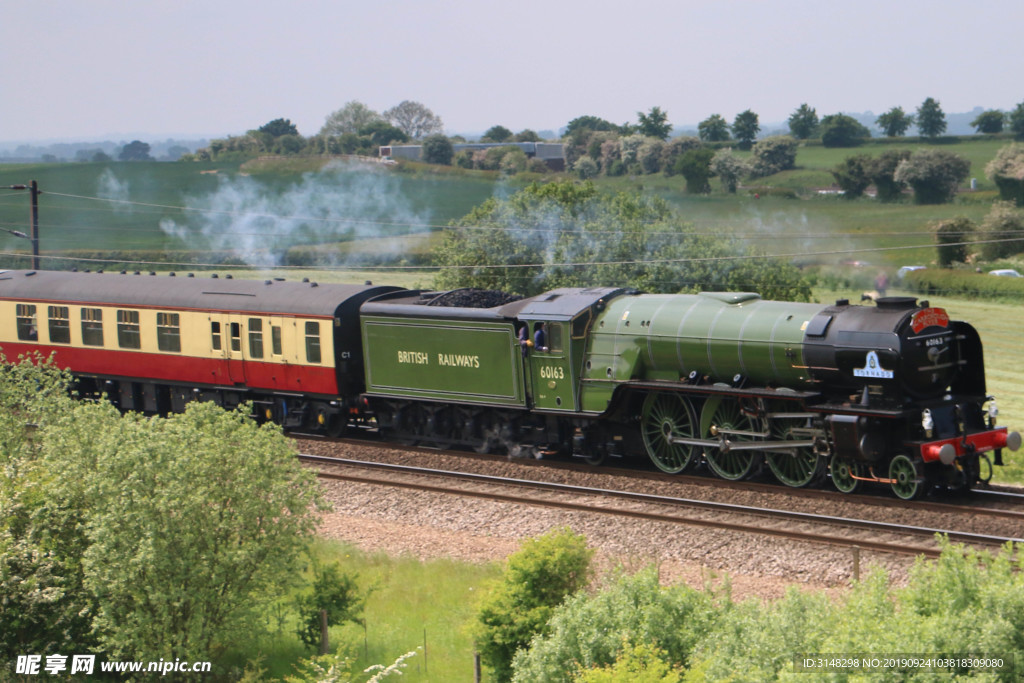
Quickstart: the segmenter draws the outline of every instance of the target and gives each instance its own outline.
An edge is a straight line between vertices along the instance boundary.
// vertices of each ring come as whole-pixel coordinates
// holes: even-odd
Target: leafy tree
[[[896,106],[888,111],[878,116],[876,123],[883,131],[887,137],[896,137],[903,136],[906,132],[914,123],[914,116],[906,114],[902,107]]]
[[[698,194],[710,192],[709,180],[712,175],[710,165],[715,153],[712,149],[702,148],[688,151],[681,156],[676,163],[675,173],[682,175],[686,180],[686,192],[693,194]]]
[[[61,476],[50,488],[56,499],[77,501],[85,508],[89,546],[81,556],[85,587],[98,599],[93,624],[105,652],[140,659],[212,659],[228,643],[253,635],[253,613],[268,594],[278,591],[296,576],[299,554],[313,536],[319,499],[314,476],[295,461],[291,445],[274,425],[257,426],[240,411],[229,412],[209,403],[192,403],[183,414],[163,419],[147,419],[134,413],[121,417],[110,404],[80,404],[45,438],[45,458]]]
[[[672,126],[668,121],[667,113],[662,111],[659,107],[655,106],[646,114],[638,111],[639,123],[637,127],[637,132],[644,136],[664,140],[668,138],[672,130]]]
[[[952,199],[960,182],[966,179],[970,170],[970,162],[958,155],[941,150],[926,149],[914,153],[907,159],[901,162],[894,173],[894,180],[905,183],[913,188],[915,202],[919,204],[940,204]]]
[[[586,115],[575,118],[568,123],[565,133],[566,137],[578,137],[582,132],[607,131],[618,133],[627,133],[630,131],[624,131],[622,127],[608,121],[595,116]]]
[[[822,146],[833,148],[840,147],[853,147],[861,144],[864,139],[870,138],[870,131],[856,120],[849,116],[841,114],[827,115],[822,119],[820,128],[822,136]]]
[[[10,663],[19,655],[37,652],[94,652],[99,647],[90,623],[97,606],[95,597],[84,587],[80,558],[88,545],[83,517],[72,503],[49,490],[49,482],[65,473],[51,470],[43,460],[43,435],[74,409],[70,396],[71,377],[37,356],[10,362],[0,353],[0,658]]]
[[[505,200],[489,199],[446,231],[434,259],[441,269],[433,284],[440,289],[475,287],[531,295],[559,287],[606,286],[612,283],[652,292],[668,292],[704,290],[759,291],[766,299],[809,300],[810,291],[796,267],[768,258],[756,258],[725,237],[697,235],[675,215],[663,199],[635,194],[599,195],[592,184],[567,182],[534,184]]]
[[[916,120],[918,128],[922,137],[934,138],[942,134],[946,131],[947,124],[945,115],[939,103],[929,96],[918,108],[916,114]]]
[[[584,180],[588,180],[597,176],[599,172],[599,168],[596,161],[589,156],[585,155],[577,159],[572,166],[572,170],[579,179]]]
[[[150,153],[150,144],[135,140],[125,145],[119,154],[118,158],[122,161],[147,161],[152,160]]]
[[[877,197],[880,201],[889,202],[898,200],[907,186],[906,183],[895,179],[895,173],[900,163],[910,158],[911,154],[910,150],[889,150],[875,158],[867,169],[872,183],[876,186]]]
[[[454,148],[450,140],[445,135],[431,135],[424,140],[422,144],[421,155],[423,161],[433,164],[450,165],[454,154]]]
[[[983,134],[997,134],[1002,132],[1004,124],[1006,120],[1006,116],[1002,111],[996,110],[986,110],[980,114],[972,121],[970,125],[975,128],[978,133]]]
[[[513,138],[513,142],[539,142],[542,140],[538,133],[530,129],[524,129],[518,133],[517,132]]]
[[[962,243],[970,240],[975,231],[975,225],[967,217],[959,217],[941,221],[933,227],[936,237],[938,256],[938,264],[943,267],[947,267],[956,262],[965,263],[969,254],[968,245]]]
[[[702,146],[699,138],[687,136],[680,136],[665,143],[661,149],[661,155],[660,166],[664,173],[669,176],[675,173],[674,167],[678,159],[685,153],[690,150],[699,148]]]
[[[986,175],[998,186],[1001,199],[1015,202],[1018,207],[1024,207],[1024,145],[1012,143],[999,149],[995,157],[985,167]]]
[[[1018,140],[1024,140],[1024,101],[1015,107],[1008,115],[1008,122],[1010,130]]]
[[[731,129],[733,134],[737,140],[739,149],[744,150],[750,149],[760,129],[758,115],[749,109],[737,115],[732,125]]]
[[[795,162],[798,149],[798,144],[796,140],[788,136],[774,136],[758,141],[753,145],[752,153],[751,176],[762,177],[783,171],[795,168]]]
[[[295,154],[301,151],[304,141],[300,135],[286,134],[276,138],[271,151],[280,154]]]
[[[285,135],[298,136],[299,134],[297,127],[288,119],[278,118],[265,124],[258,129],[258,132],[268,135],[273,138],[278,138]]]
[[[321,129],[319,134],[323,136],[338,136],[348,133],[355,134],[370,124],[383,118],[378,113],[359,101],[353,100],[348,102],[341,108],[328,115]]]
[[[505,127],[500,125],[494,125],[483,134],[482,141],[491,142],[505,142],[509,140],[513,137],[512,131]]]
[[[382,118],[371,122],[359,130],[358,135],[363,138],[368,138],[371,146],[374,147],[388,145],[398,143],[405,143],[409,141],[409,137],[400,129],[390,124]]]
[[[509,680],[511,673],[511,663],[516,651],[527,647],[534,636],[544,632],[552,611],[568,597],[586,586],[590,576],[590,564],[593,554],[583,537],[563,528],[525,542],[519,550],[509,556],[502,578],[484,596],[479,606],[473,632],[483,661],[493,669],[498,680]]]
[[[817,131],[819,120],[815,109],[804,103],[796,110],[791,114],[788,120],[788,126],[793,137],[799,140],[811,138]]]
[[[872,159],[869,155],[854,155],[846,158],[831,171],[836,183],[844,193],[844,198],[853,199],[861,197],[871,183],[870,170]]]
[[[400,129],[411,139],[420,139],[431,134],[440,134],[443,130],[443,121],[428,108],[419,102],[406,100],[385,111],[383,117]]]
[[[749,165],[741,159],[730,149],[724,149],[717,152],[711,161],[711,170],[714,176],[718,177],[728,193],[735,193],[742,177],[749,172]]]
[[[726,141],[730,139],[729,125],[724,117],[718,114],[714,114],[698,124],[698,134],[701,140],[708,142],[717,142]]]
[[[1012,202],[997,201],[982,222],[980,228],[980,232],[984,242],[981,246],[981,254],[984,259],[991,261],[1015,255],[1024,251],[1024,210],[1016,208]]]
[[[642,143],[637,151],[637,161],[643,173],[648,174],[658,173],[662,168],[663,152],[666,144],[661,140],[656,138],[648,138]]]
[[[336,562],[325,566],[314,564],[314,577],[311,592],[300,596],[297,601],[301,621],[298,634],[303,643],[309,647],[317,647],[321,641],[321,610],[326,612],[328,626],[351,622],[362,625],[364,621],[362,615],[368,594],[360,591],[357,582],[357,576],[344,573]]]

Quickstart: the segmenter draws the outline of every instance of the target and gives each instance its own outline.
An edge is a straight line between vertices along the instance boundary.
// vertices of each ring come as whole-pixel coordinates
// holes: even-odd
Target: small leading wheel
[[[739,401],[714,397],[706,402],[702,411],[701,426],[706,438],[714,438],[716,434],[726,432],[725,437],[731,442],[749,441],[750,437],[736,434],[728,435],[728,431],[752,432],[756,431],[754,421],[742,411]],[[762,456],[760,452],[752,450],[724,450],[716,448],[708,448],[704,453],[710,467],[720,477],[727,480],[741,480],[754,474],[761,462]]]
[[[860,486],[861,480],[856,477],[862,476],[862,467],[861,463],[847,459],[834,457],[830,466],[830,474],[834,485],[840,492],[849,494],[855,492]]]
[[[889,469],[889,477],[892,481],[890,485],[895,494],[900,498],[906,500],[912,500],[920,496],[924,491],[925,487],[919,476],[918,469],[913,461],[905,455],[899,454],[892,459]]]
[[[695,450],[693,445],[677,443],[673,439],[682,438],[695,439],[696,431],[696,419],[695,412],[689,400],[685,397],[669,393],[650,393],[645,400],[642,409],[642,434],[647,453],[654,464],[662,471],[672,474],[682,472],[691,464]]]

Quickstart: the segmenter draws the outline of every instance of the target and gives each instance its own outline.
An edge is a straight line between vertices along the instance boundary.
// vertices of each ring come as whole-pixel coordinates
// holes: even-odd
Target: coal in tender
[[[463,289],[458,289],[440,295],[430,300],[427,305],[432,306],[473,308],[490,308],[504,305],[521,299],[521,296],[495,290]]]

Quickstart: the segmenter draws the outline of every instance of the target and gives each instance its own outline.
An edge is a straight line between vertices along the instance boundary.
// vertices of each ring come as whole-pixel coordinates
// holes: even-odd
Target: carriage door
[[[229,378],[235,384],[246,384],[244,353],[246,333],[246,317],[232,315],[226,317],[226,328],[224,332],[224,353],[227,363]]]
[[[570,346],[566,328],[568,323],[557,321],[546,321],[544,331],[546,350],[536,346],[530,350],[528,356],[530,368],[534,407],[543,410],[560,410],[571,411],[575,410],[574,392],[569,357]],[[536,338],[536,333],[540,322],[530,322],[531,338]]]

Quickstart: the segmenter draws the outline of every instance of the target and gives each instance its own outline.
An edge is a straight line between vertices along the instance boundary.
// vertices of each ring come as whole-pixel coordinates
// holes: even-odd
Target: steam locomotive
[[[718,477],[734,480],[755,476],[766,466],[781,483],[794,487],[813,485],[828,477],[840,491],[853,492],[866,482],[889,485],[900,498],[913,499],[935,488],[966,490],[988,480],[1004,449],[1018,450],[1021,436],[995,424],[996,407],[986,392],[982,342],[973,327],[913,298],[887,297],[868,307],[841,300],[832,305],[766,301],[752,293],[705,292],[693,295],[647,295],[623,288],[564,288],[527,298],[467,290],[431,292],[368,284],[362,286],[207,277],[2,270],[0,274],[0,350],[10,359],[37,351],[72,371],[81,394],[105,395],[122,409],[162,413],[181,411],[190,400],[214,401],[229,408],[251,401],[258,417],[292,429],[337,433],[372,426],[388,439],[523,456],[578,455],[595,464],[610,456],[645,458],[671,474],[704,464]]]

